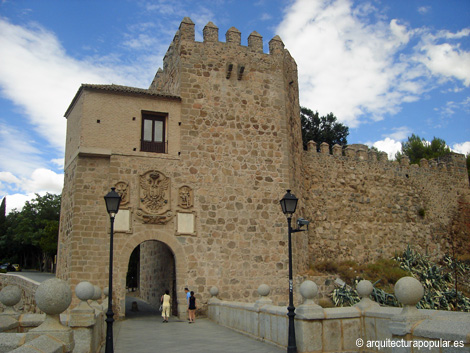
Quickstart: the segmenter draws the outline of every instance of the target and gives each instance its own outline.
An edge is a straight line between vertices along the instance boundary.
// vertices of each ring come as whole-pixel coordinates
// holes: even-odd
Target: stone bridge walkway
[[[279,347],[253,339],[218,325],[207,319],[196,319],[195,324],[189,324],[174,317],[170,318],[170,323],[163,323],[160,313],[142,301],[135,298],[127,298],[126,308],[131,308],[131,301],[138,301],[139,312],[126,311],[126,320],[116,321],[114,325],[114,353],[156,353],[160,352],[173,353],[185,353],[189,352],[198,353],[248,353],[252,352],[261,353],[280,353],[286,350]]]
[[[114,322],[114,353],[180,353],[252,353],[278,353],[285,352],[285,350],[273,345],[256,340],[224,327],[218,325],[207,319],[197,319],[194,324],[179,320],[175,317],[171,317],[169,323],[163,323],[159,312],[143,301],[129,296],[126,300],[126,319]],[[17,274],[40,282],[54,277],[54,274],[33,271],[25,271]],[[130,311],[132,301],[138,301],[139,312]]]

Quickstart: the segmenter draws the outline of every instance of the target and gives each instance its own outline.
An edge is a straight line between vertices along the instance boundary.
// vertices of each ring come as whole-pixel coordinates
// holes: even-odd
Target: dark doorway
[[[170,293],[172,306],[172,316],[178,316],[176,273],[175,258],[171,248],[161,241],[151,240],[142,243],[134,249],[130,257],[127,275],[126,278],[127,296],[139,298],[149,304],[152,308],[157,309],[160,307],[160,299],[167,289]],[[126,305],[126,312],[130,309]],[[126,303],[131,302],[126,299]]]

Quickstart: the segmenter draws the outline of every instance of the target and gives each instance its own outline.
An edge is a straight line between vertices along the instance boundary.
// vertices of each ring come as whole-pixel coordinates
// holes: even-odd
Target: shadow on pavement
[[[155,308],[146,302],[136,297],[127,295],[126,298],[126,309],[125,311],[126,319],[129,319],[150,316],[156,316],[160,317],[161,313]],[[133,305],[134,301],[136,304]]]

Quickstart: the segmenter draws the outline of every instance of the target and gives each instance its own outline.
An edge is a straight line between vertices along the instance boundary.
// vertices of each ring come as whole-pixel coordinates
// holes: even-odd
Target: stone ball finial
[[[86,301],[92,299],[94,295],[94,291],[95,291],[94,287],[91,283],[87,281],[83,281],[78,284],[75,288],[75,293],[78,298],[83,301]]]
[[[306,280],[301,284],[300,289],[301,296],[308,300],[313,300],[318,294],[318,288],[317,284],[310,280]]]
[[[100,287],[99,287],[95,285],[93,286],[94,288],[94,293],[91,299],[95,301],[101,298],[102,293]]]
[[[422,284],[416,279],[412,277],[403,277],[397,281],[395,285],[394,290],[395,295],[399,302],[405,305],[410,305],[414,306],[423,298],[424,294],[424,288]]]
[[[21,289],[17,286],[13,285],[9,285],[5,287],[0,291],[0,302],[6,306],[8,307],[12,307],[20,302],[22,294],[22,293]]]
[[[372,294],[373,290],[373,286],[371,282],[367,280],[362,280],[357,284],[356,289],[360,298],[367,298]]]
[[[106,286],[103,290],[103,294],[107,297],[109,296],[109,288],[107,287]]]
[[[219,291],[218,287],[214,286],[212,286],[209,291],[212,297],[216,297],[219,293]]]
[[[270,288],[267,284],[261,284],[258,288],[258,294],[263,297],[265,297],[269,295],[271,289]]]
[[[72,292],[67,282],[63,280],[56,278],[52,278],[41,283],[38,287],[35,294],[35,298],[37,305],[41,311],[49,315],[57,315],[65,311],[69,306],[72,300]]]

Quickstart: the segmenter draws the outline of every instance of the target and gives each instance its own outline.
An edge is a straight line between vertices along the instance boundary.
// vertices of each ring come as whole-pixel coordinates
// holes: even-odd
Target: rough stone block
[[[353,351],[357,349],[356,340],[361,337],[361,326],[360,328],[361,322],[359,318],[357,319],[348,319],[342,320],[343,345],[343,350],[348,351]]]
[[[413,335],[415,336],[436,339],[440,338],[451,341],[462,341],[466,343],[470,343],[470,315],[465,320],[457,320],[452,318],[451,316],[437,317],[431,320],[425,320],[417,325],[413,330]]]
[[[73,330],[75,345],[73,352],[76,353],[88,353],[93,352],[93,344],[94,340],[93,333],[92,329],[88,328],[77,328]]]
[[[14,350],[24,344],[25,340],[25,334],[23,333],[0,333],[0,353],[9,352]]]
[[[15,353],[35,353],[39,352],[50,353],[65,353],[72,352],[73,348],[71,349],[65,347],[64,343],[54,338],[47,335],[43,335],[38,337],[33,340],[26,343],[19,348],[13,351]]]
[[[13,318],[8,315],[0,315],[0,332],[17,332],[19,325],[19,321]]]
[[[323,351],[341,351],[342,347],[341,346],[342,339],[341,334],[341,320],[323,320]]]
[[[299,352],[303,352],[322,351],[322,322],[319,320],[295,320],[296,334],[296,339]]]
[[[19,320],[21,329],[24,332],[26,332],[33,328],[40,326],[45,320],[46,316],[45,314],[24,314],[22,315],[21,315]]]
[[[369,340],[369,341],[373,340],[377,340],[376,329],[376,320],[378,319],[371,317],[372,318],[366,317],[364,319],[364,340]]]
[[[389,324],[390,320],[378,318],[375,320],[376,324],[376,328],[377,340],[384,340],[388,339],[392,337],[392,334],[389,328]]]

